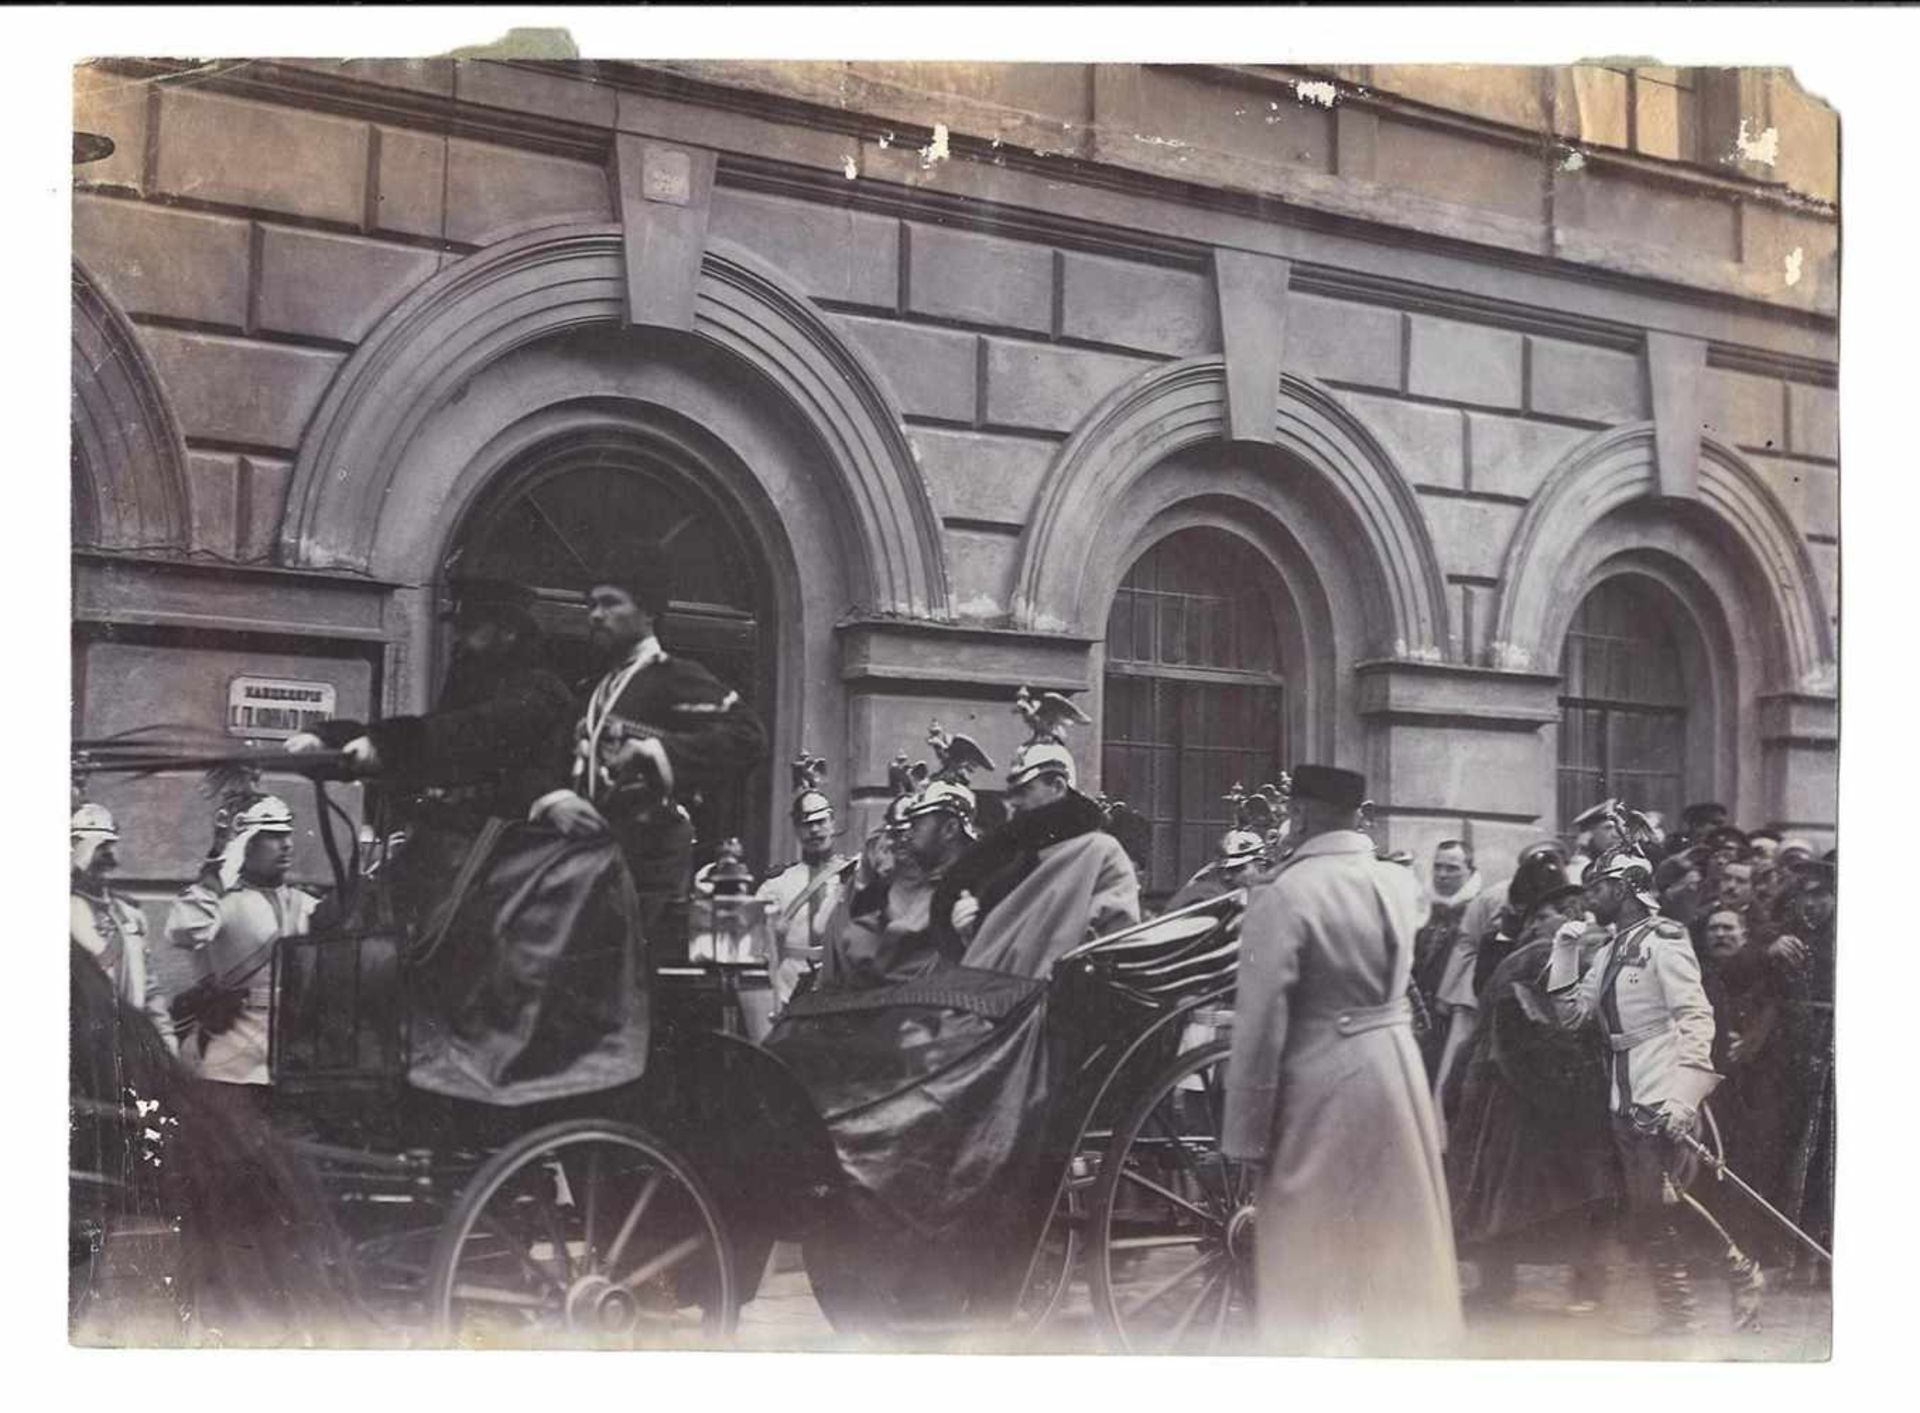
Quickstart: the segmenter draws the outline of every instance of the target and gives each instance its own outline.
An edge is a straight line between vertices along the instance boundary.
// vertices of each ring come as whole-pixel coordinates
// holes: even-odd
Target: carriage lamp
[[[739,839],[727,839],[721,846],[716,860],[696,881],[695,895],[690,906],[688,959],[717,975],[721,994],[721,1025],[728,1034],[748,1034],[750,1029],[741,996],[742,990],[765,991],[770,985],[766,972],[775,951],[768,919],[769,900],[753,897],[754,878],[743,857],[743,849]]]
[[[689,957],[695,964],[719,969],[766,968],[774,950],[767,915],[770,901],[752,896],[755,876],[744,862],[741,841],[731,838],[721,845],[718,858],[706,872],[705,881],[711,892],[698,888],[690,906]]]

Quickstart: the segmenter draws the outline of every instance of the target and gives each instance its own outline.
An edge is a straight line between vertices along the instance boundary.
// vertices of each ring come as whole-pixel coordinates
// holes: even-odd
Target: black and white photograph
[[[1834,1357],[1834,1271],[1879,1235],[1834,1221],[1839,883],[1841,112],[1790,65],[1616,58],[1597,24],[1546,63],[1295,62],[1265,38],[1210,62],[963,59],[901,31],[894,59],[613,57],[530,15],[482,16],[441,52],[169,57],[102,48],[72,68],[67,1339],[78,1348],[704,1351],[1820,1363]]]

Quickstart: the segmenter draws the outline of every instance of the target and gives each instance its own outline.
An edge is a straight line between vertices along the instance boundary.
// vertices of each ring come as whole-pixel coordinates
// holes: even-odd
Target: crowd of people
[[[1513,1297],[1515,1263],[1570,1266],[1569,1310],[1593,1310],[1602,1287],[1600,1241],[1634,1194],[1608,1132],[1609,1090],[1619,1101],[1616,1055],[1596,1030],[1568,1032],[1552,1023],[1555,946],[1594,945],[1619,927],[1593,915],[1590,884],[1599,861],[1632,858],[1642,867],[1632,904],[1662,925],[1651,955],[1675,959],[1660,989],[1674,999],[1654,1024],[1672,1027],[1712,1095],[1699,1131],[1728,1165],[1820,1244],[1830,1246],[1833,1145],[1833,999],[1836,854],[1770,829],[1738,830],[1716,804],[1690,806],[1673,833],[1613,800],[1581,815],[1572,845],[1549,839],[1523,849],[1510,878],[1489,884],[1478,875],[1469,843],[1447,840],[1434,851],[1427,917],[1417,936],[1414,982],[1432,1024],[1423,1040],[1424,1059],[1446,1138],[1449,1190],[1460,1251],[1480,1269],[1476,1299],[1493,1305]],[[1715,1214],[1714,1244],[1745,1264],[1732,1272],[1738,1321],[1753,1323],[1764,1271],[1823,1281],[1827,1266],[1750,1203],[1729,1203]],[[1661,1310],[1676,1328],[1689,1325],[1693,1303],[1684,1257],[1663,1225],[1649,1236]],[[1682,1212],[1690,1198],[1670,1185],[1655,1191],[1655,1208]]]
[[[1264,1320],[1327,1335],[1291,1345],[1313,1352],[1389,1352],[1442,1345],[1460,1316],[1455,1254],[1478,1269],[1477,1301],[1510,1298],[1518,1263],[1570,1266],[1569,1309],[1596,1309],[1609,1234],[1646,1255],[1667,1325],[1688,1328],[1693,1304],[1677,1212],[1689,1208],[1714,1234],[1741,1322],[1754,1323],[1767,1268],[1804,1270],[1799,1250],[1749,1211],[1712,1211],[1690,1191],[1685,1145],[1701,1137],[1819,1242],[1830,1234],[1835,855],[1773,830],[1737,830],[1718,805],[1691,806],[1673,831],[1613,800],[1580,816],[1576,836],[1523,849],[1509,879],[1483,880],[1468,839],[1439,844],[1423,889],[1412,856],[1381,851],[1362,777],[1304,764],[1287,779],[1232,796],[1238,823],[1168,907],[1249,888],[1226,1118],[1226,1151],[1262,1172],[1260,1294]],[[345,777],[377,782],[408,805],[406,847],[390,871],[395,899],[445,990],[410,1080],[455,1098],[507,1094],[516,1102],[636,1079],[645,1060],[647,962],[631,945],[682,946],[705,901],[754,887],[736,848],[696,875],[694,810],[765,760],[766,730],[734,689],[662,646],[655,630],[672,596],[660,554],[644,549],[606,572],[587,597],[589,635],[604,671],[572,689],[545,666],[528,590],[489,580],[456,585],[453,668],[432,712],[369,723],[331,721],[286,743],[293,754],[329,750]],[[1141,920],[1142,890],[1122,807],[1082,792],[1068,731],[1087,720],[1066,697],[1021,689],[1015,706],[1031,732],[990,797],[971,778],[998,768],[973,739],[931,727],[932,763],[896,759],[886,816],[855,851],[843,851],[824,761],[805,753],[793,766],[793,862],[768,869],[756,895],[764,984],[740,994],[745,1031],[762,1039],[798,994],[892,986],[952,965],[1042,977],[1062,952]],[[271,1111],[267,1025],[275,943],[310,932],[347,904],[287,883],[294,811],[249,778],[226,781],[206,866],[172,904],[164,937],[192,957],[199,982],[174,998],[159,991],[139,910],[109,886],[119,836],[107,810],[81,803],[72,820],[72,943],[81,958],[242,1124]],[[497,955],[573,933],[570,976],[590,978],[595,1004],[561,1003],[446,937],[479,934]],[[1386,1284],[1404,1291],[1391,1349],[1369,1347],[1364,1308]]]

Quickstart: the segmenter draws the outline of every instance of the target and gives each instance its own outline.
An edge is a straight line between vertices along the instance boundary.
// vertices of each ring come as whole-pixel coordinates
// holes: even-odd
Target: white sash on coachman
[[[666,656],[655,637],[649,636],[640,642],[627,662],[601,680],[590,699],[577,743],[572,772],[576,790],[590,801],[594,799],[600,772],[595,769],[601,737],[617,703],[634,675],[646,667],[665,660]]]

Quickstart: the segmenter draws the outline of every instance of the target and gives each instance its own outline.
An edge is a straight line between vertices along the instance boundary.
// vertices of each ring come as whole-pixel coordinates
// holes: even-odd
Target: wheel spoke
[[[1183,1312],[1173,1329],[1166,1345],[1166,1353],[1176,1352],[1208,1296],[1225,1278],[1225,1272],[1215,1272],[1207,1280]]]
[[[676,1267],[708,1244],[705,1232],[696,1232],[645,1263],[628,1276],[618,1282],[621,1287],[632,1290],[647,1281]]]
[[[1162,1107],[1156,1107],[1152,1117],[1170,1142],[1181,1165],[1188,1174],[1197,1189],[1211,1202],[1212,1195],[1183,1138],[1167,1120]],[[1218,1211],[1214,1214],[1223,1219],[1227,1214],[1223,1211]]]
[[[1120,1238],[1111,1240],[1108,1244],[1111,1250],[1157,1249],[1195,1246],[1208,1239],[1210,1234],[1205,1232],[1186,1235],[1163,1235]]]
[[[1135,1300],[1133,1304],[1124,1312],[1127,1319],[1137,1316],[1217,1258],[1215,1253],[1208,1252],[1202,1254],[1184,1268],[1161,1281]]]
[[[560,1282],[563,1286],[570,1285],[575,1274],[571,1254],[568,1248],[556,1204],[552,1202],[542,1203],[541,1212],[549,1243],[557,1258]]]
[[[1163,1199],[1199,1217],[1211,1226],[1218,1227],[1223,1225],[1222,1218],[1218,1213],[1205,1210],[1178,1194],[1154,1182],[1129,1166],[1121,1171],[1122,1178],[1155,1193]]]
[[[589,1149],[588,1157],[583,1217],[584,1231],[585,1268],[589,1272],[597,1271],[595,1243],[599,1202],[599,1173],[601,1154],[599,1147]]]
[[[1208,1352],[1217,1352],[1224,1332],[1237,1279],[1230,1262],[1221,1283],[1221,1298],[1206,1348]]]
[[[525,1243],[508,1233],[496,1217],[482,1216],[479,1223],[504,1244],[524,1270],[543,1286],[550,1286],[564,1295],[566,1287],[564,1281],[556,1281],[551,1271],[533,1259]]]
[[[502,1305],[522,1308],[558,1311],[562,1306],[554,1297],[530,1294],[524,1292],[463,1282],[455,1284],[452,1294],[455,1299],[471,1302]]]
[[[609,1271],[616,1268],[643,1215],[655,1196],[663,1180],[664,1174],[657,1170],[649,1175],[633,1205],[627,1214],[607,1254],[603,1269]]]

